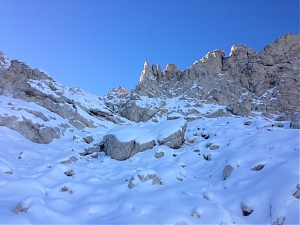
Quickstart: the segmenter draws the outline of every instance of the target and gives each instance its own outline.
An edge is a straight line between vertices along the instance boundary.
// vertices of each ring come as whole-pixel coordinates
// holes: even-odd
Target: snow
[[[151,142],[149,141],[155,140],[157,141],[169,136],[170,135],[174,133],[184,126],[185,122],[184,118],[179,118],[179,119],[168,121],[162,121],[161,123],[153,125],[127,125],[115,127],[109,130],[108,130],[106,134],[114,134],[118,139],[119,140],[123,142],[128,142],[132,140],[135,140],[140,143]]]
[[[100,153],[98,159],[80,155],[89,144],[71,139],[75,135],[83,137],[91,133],[98,142],[108,131],[101,127],[80,131],[68,132],[60,139],[56,139],[48,145],[32,143],[17,132],[0,125],[0,220],[0,224],[15,223],[23,224],[42,223],[61,223],[134,224],[269,224],[281,217],[285,217],[284,224],[299,224],[299,200],[292,196],[299,181],[299,129],[288,129],[288,121],[284,122],[284,127],[272,126],[273,121],[257,117],[248,117],[201,118],[188,123],[186,137],[195,137],[194,143],[186,142],[178,151],[159,144],[151,149],[137,154],[124,161],[117,161]],[[132,138],[152,138],[166,132],[171,132],[183,123],[184,118],[170,121],[162,121],[157,124],[138,124],[110,127],[109,133],[113,133],[124,140]],[[131,189],[128,188],[129,180],[136,175],[155,174],[161,178],[162,185],[152,185],[151,181],[143,182]],[[22,110],[14,111],[6,104],[11,101],[15,105],[25,108],[27,104],[35,104],[1,96],[1,112],[12,113],[26,113]],[[225,165],[231,165],[234,169],[230,176],[224,181],[222,174]],[[243,216],[241,203],[255,209],[249,216]],[[79,160],[69,164],[60,164],[61,161],[68,159],[73,155]],[[209,142],[220,147],[215,150],[211,150],[205,146]],[[19,204],[23,212],[15,213],[11,211]],[[259,171],[251,171],[258,164],[266,165]],[[76,173],[72,176],[67,176],[63,173],[72,169]],[[164,157],[154,158],[155,152],[164,152]],[[211,160],[207,161],[203,158],[204,154],[211,154]],[[51,112],[46,113],[44,108],[43,114],[50,118]],[[204,106],[204,110],[213,109],[212,106]],[[243,125],[248,120],[252,121],[251,125]],[[64,122],[57,115],[57,123]],[[205,139],[202,134],[210,137]]]

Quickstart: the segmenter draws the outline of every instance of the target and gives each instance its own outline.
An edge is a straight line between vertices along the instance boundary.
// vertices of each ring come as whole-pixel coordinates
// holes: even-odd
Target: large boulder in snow
[[[100,144],[100,150],[105,152],[109,157],[110,155],[113,159],[120,160],[125,160],[129,158],[138,152],[141,152],[151,148],[155,146],[155,141],[151,140],[143,142],[139,142],[134,139],[126,141],[119,140],[114,134],[106,134]]]
[[[165,121],[164,123],[160,125],[160,135],[159,135],[157,140],[160,145],[165,145],[171,148],[176,149],[180,148],[182,145],[184,141],[184,135],[186,130],[187,124],[187,122],[183,119],[179,119],[174,121],[176,122],[174,124],[173,120],[169,121]]]
[[[117,160],[125,160],[129,158],[135,154],[152,148],[157,144],[161,145],[165,145],[171,148],[177,149],[181,147],[184,141],[184,135],[186,130],[187,124],[186,120],[181,117],[180,119],[168,121],[164,121],[159,124],[155,125],[136,126],[130,125],[119,126],[112,129],[107,132],[103,139],[99,144],[100,150],[104,152],[109,156]]]

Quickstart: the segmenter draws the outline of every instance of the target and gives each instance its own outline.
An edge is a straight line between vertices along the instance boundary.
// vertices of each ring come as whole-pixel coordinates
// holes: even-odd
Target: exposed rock
[[[140,143],[135,140],[132,140],[123,142],[117,139],[117,137],[113,134],[106,134],[100,144],[100,150],[105,152],[109,157],[110,155],[113,159],[120,160],[125,160],[129,158],[138,152],[140,152],[153,148],[155,144],[155,141],[153,140],[144,143]]]
[[[128,119],[135,122],[145,122],[152,118],[160,109],[160,106],[155,106],[148,104],[144,105],[142,101],[143,100],[130,100],[120,106],[119,113],[119,114],[127,119]]]
[[[178,129],[178,130],[173,133],[169,134],[171,135],[166,134],[159,137],[158,138],[158,143],[161,145],[165,145],[171,148],[177,149],[181,147],[184,141],[184,137],[187,125],[187,124],[186,120]]]
[[[54,138],[60,138],[60,134],[61,130],[57,128],[48,127],[43,124],[35,123],[30,120],[23,117],[22,121],[18,118],[14,116],[8,117],[4,117],[0,115],[0,126],[5,126],[18,132],[31,141],[37,143],[47,144],[51,142]]]
[[[182,115],[178,113],[172,113],[167,115],[167,120],[172,120],[179,119]]]
[[[207,154],[203,154],[203,158],[208,161],[211,161],[212,157],[211,159],[211,154],[205,155]]]
[[[243,214],[243,216],[249,216],[254,210],[255,209],[251,206],[247,205],[243,203],[241,203],[241,207]]]
[[[293,194],[294,197],[300,199],[300,189],[296,190]]]
[[[98,158],[98,153],[94,153],[96,154],[92,154],[91,157],[94,158]]]
[[[258,165],[250,169],[253,171],[259,171],[264,168],[265,164],[258,164]]]
[[[67,176],[72,176],[76,173],[75,172],[72,168],[71,170],[69,170],[63,173]]]
[[[249,116],[253,115],[253,111],[261,112],[264,115],[271,118],[277,115],[285,116],[289,119],[294,111],[300,111],[300,106],[299,102],[300,94],[300,90],[298,86],[300,80],[299,71],[300,65],[299,61],[300,55],[299,51],[300,35],[287,34],[277,39],[274,43],[267,46],[259,53],[254,50],[243,45],[234,45],[231,49],[229,57],[225,57],[224,51],[220,50],[210,52],[200,60],[194,63],[192,67],[182,71],[175,64],[168,64],[166,68],[163,72],[154,65],[151,67],[148,62],[145,62],[144,69],[139,83],[132,93],[139,96],[147,96],[151,98],[172,98],[177,97],[185,93],[180,99],[188,99],[202,103],[214,103],[226,106],[227,111],[235,115]],[[229,115],[223,110],[219,110],[213,113],[205,115],[207,117],[216,117]],[[166,108],[160,108],[155,114],[162,112]],[[138,121],[138,119],[126,117],[131,120]],[[144,120],[148,120],[145,116]]]
[[[74,156],[72,156],[67,160],[62,161],[59,163],[63,164],[67,164],[74,163],[79,160]]]
[[[20,212],[27,212],[29,208],[29,207],[26,206],[21,202],[17,204],[12,210],[13,213],[18,214]]]
[[[53,79],[43,72],[37,69],[33,69],[24,63],[17,60],[8,61],[6,57],[1,52],[0,57],[1,64],[0,67],[0,95],[8,94],[15,98],[21,99],[27,102],[33,102],[43,107],[65,119],[69,120],[69,123],[78,129],[82,129],[86,127],[96,127],[95,120],[92,120],[85,115],[85,113],[89,114],[98,118],[101,120],[110,120],[120,124],[118,117],[114,118],[113,115],[108,113],[110,109],[102,107],[100,111],[96,108],[92,109],[86,108],[82,102],[76,102],[68,97],[64,92],[67,88],[55,82]],[[30,140],[39,143],[47,143],[51,142],[53,138],[57,138],[61,133],[60,128],[54,128],[56,135],[47,125],[47,121],[50,124],[49,118],[45,117],[42,113],[29,108],[26,111],[45,121],[45,125],[40,125],[40,127],[44,127],[45,132],[36,130],[41,129],[37,125],[25,127],[27,130],[24,134],[20,125],[12,127],[12,125],[2,124],[3,125],[16,130]],[[71,94],[84,95],[80,89],[72,89],[66,90]],[[32,136],[36,136],[38,138],[30,137]],[[27,131],[29,134],[25,135]]]
[[[247,126],[252,124],[252,121],[248,121],[244,122],[244,125]]]
[[[100,151],[99,146],[95,146],[93,147],[85,148],[84,151],[85,149],[85,153],[83,153],[83,155],[87,155],[91,154],[95,152],[99,152]]]
[[[223,172],[223,179],[226,180],[231,174],[234,169],[231,165],[226,165],[224,168],[222,174]]]
[[[198,208],[197,207],[191,215],[192,217],[196,218],[200,218],[201,216],[202,210]]]
[[[285,216],[284,216],[277,218],[273,223],[272,221],[272,225],[283,225],[285,220]]]
[[[208,148],[212,146],[212,144],[213,143],[209,142],[207,143],[206,144],[207,149]]]
[[[94,141],[93,137],[90,135],[88,135],[83,138],[87,144],[89,144]]]
[[[155,154],[155,158],[160,158],[164,156],[164,152],[156,152]]]
[[[207,118],[213,118],[222,117],[229,116],[229,114],[225,112],[224,111],[223,109],[219,109],[219,110],[210,114],[206,115]]]
[[[141,182],[147,182],[148,180],[152,180],[151,184],[154,185],[161,185],[163,184],[160,177],[159,177],[155,171],[151,170],[144,170],[146,171],[141,171],[136,173],[131,179],[128,185],[128,188],[131,189],[136,186]]]
[[[296,111],[298,112],[294,112],[291,119],[290,128],[295,129],[300,129],[300,111]]]
[[[211,147],[210,145],[210,150],[214,150],[219,149],[219,145],[212,145]]]

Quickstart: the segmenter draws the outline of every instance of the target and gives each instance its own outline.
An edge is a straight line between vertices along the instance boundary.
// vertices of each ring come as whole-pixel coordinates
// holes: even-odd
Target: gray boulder
[[[226,165],[223,170],[223,179],[226,180],[231,174],[234,169],[231,165]]]
[[[119,160],[125,160],[129,158],[135,154],[152,148],[155,146],[155,141],[153,140],[144,143],[140,143],[135,140],[125,141],[121,141],[113,134],[107,134],[109,135],[105,135],[103,139],[100,143],[100,151],[102,151],[106,153],[106,155],[110,156],[114,159]]]
[[[163,129],[161,133],[161,134],[158,138],[158,140],[157,140],[160,145],[165,145],[171,148],[176,149],[180,148],[184,142],[184,137],[187,126],[187,123],[184,119],[184,121],[177,129],[173,130],[169,133],[163,133]],[[167,122],[169,122],[168,120]]]
[[[93,136],[89,135],[88,135],[83,138],[87,144],[89,144],[94,141]]]

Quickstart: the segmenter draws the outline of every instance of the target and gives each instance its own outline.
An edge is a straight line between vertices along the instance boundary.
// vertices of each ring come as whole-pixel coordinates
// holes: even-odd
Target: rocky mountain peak
[[[287,34],[282,37],[278,38],[275,42],[265,47],[261,52],[257,52],[253,49],[244,45],[240,44],[232,46],[229,56],[225,58],[225,52],[222,50],[214,50],[192,65],[193,66],[183,71],[173,64],[168,64],[164,71],[154,65],[151,67],[146,60],[139,84],[132,90],[137,104],[139,98],[135,96],[144,96],[148,98],[158,98],[162,99],[179,97],[195,104],[216,104],[225,106],[226,109],[221,114],[226,113],[245,116],[246,115],[253,115],[254,112],[262,113],[268,117],[283,118],[290,118],[294,111],[300,110],[299,71],[299,60],[300,56],[299,45],[299,35]],[[118,109],[120,114],[124,110],[129,112],[131,103],[127,102],[120,105]],[[122,115],[131,121],[131,117],[124,113]],[[146,120],[151,119],[147,117],[141,120]],[[161,104],[157,103],[156,107]]]
[[[9,67],[10,63],[10,61],[8,57],[3,53],[5,52],[0,51],[0,68],[5,68]]]

